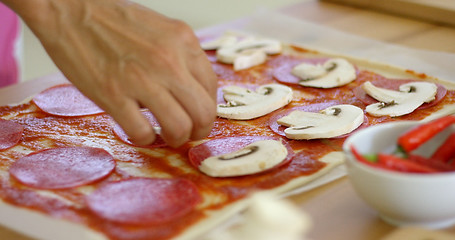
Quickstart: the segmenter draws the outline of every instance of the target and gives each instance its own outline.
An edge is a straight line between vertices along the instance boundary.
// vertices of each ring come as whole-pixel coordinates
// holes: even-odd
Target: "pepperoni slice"
[[[168,179],[146,178],[135,178],[106,184],[95,191],[86,198],[88,206],[91,210],[100,217],[107,220],[119,223],[135,225],[153,225],[167,222],[180,217],[186,214],[192,210],[196,204],[200,202],[202,198],[197,188],[193,182],[183,179]]]
[[[415,82],[415,80],[398,80],[381,78],[371,81],[375,86],[392,90],[398,91],[400,86],[407,83],[411,82]],[[444,86],[440,84],[436,84],[437,86],[437,92],[434,100],[428,103],[422,104],[418,109],[425,109],[433,106],[439,103],[443,99],[447,92],[447,90]],[[377,100],[368,95],[362,87],[359,86],[355,88],[354,87],[353,92],[356,98],[363,102],[365,105],[369,105],[378,102]]]
[[[282,83],[289,84],[298,84],[301,80],[300,78],[296,76],[291,73],[292,69],[299,64],[303,63],[318,64],[322,64],[328,60],[327,58],[313,59],[302,59],[288,58],[284,58],[279,61],[280,65],[275,68],[274,67],[273,74],[274,78],[278,81]]]
[[[331,106],[341,104],[335,101],[327,101],[329,102],[325,102],[312,104],[300,106],[289,109],[283,110],[277,112],[272,116],[270,118],[269,123],[269,127],[272,131],[281,136],[286,137],[286,135],[284,131],[287,127],[279,124],[278,125],[277,120],[289,114],[293,111],[300,110],[298,111],[313,112],[318,112]],[[365,116],[364,121],[359,127],[352,132],[335,137],[333,138],[343,138],[348,136],[354,132],[360,129],[367,127],[369,122],[367,116]]]
[[[37,95],[33,98],[33,102],[43,111],[49,114],[59,116],[66,116],[70,117],[91,115],[98,114],[104,112],[98,106],[89,99],[82,94],[74,85],[68,84],[60,85],[46,89]]]
[[[145,146],[141,146],[137,145],[130,141],[129,137],[118,124],[114,124],[113,131],[118,138],[122,141],[130,145],[140,147],[146,147],[150,148],[161,147],[167,146],[167,145],[164,140],[163,140],[159,134],[156,135],[156,139],[155,140],[152,144]],[[153,127],[160,127],[160,126],[156,119],[150,111],[143,111],[142,113],[150,123]]]
[[[214,139],[201,144],[194,147],[190,149],[188,154],[190,163],[195,167],[198,168],[202,161],[203,161],[209,157],[214,156],[225,154],[239,150],[254,142],[258,141],[271,139],[278,140],[278,139],[272,137],[264,136],[240,136],[238,137],[229,137]],[[292,149],[287,142],[282,142],[288,150],[288,155],[286,159],[282,162],[273,168],[275,168],[284,165],[292,160],[294,153]]]
[[[0,119],[0,150],[4,150],[10,148],[14,146],[19,142],[22,137],[23,131],[24,130],[23,126],[15,122],[8,120]]]
[[[25,185],[36,188],[43,189],[63,189],[75,187],[92,183],[109,175],[114,169],[116,165],[112,156],[106,151],[100,148],[82,147],[64,147],[60,148],[53,148],[34,152],[17,160],[12,165],[9,171],[12,176]]]

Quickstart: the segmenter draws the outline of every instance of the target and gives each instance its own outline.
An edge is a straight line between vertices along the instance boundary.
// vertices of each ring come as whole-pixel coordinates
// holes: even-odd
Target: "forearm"
[[[49,0],[0,0],[3,3],[19,15],[24,21],[39,20],[40,20],[40,16],[44,16],[48,15],[49,7],[48,8],[49,2]]]
[[[57,37],[52,33],[57,33],[59,25],[64,21],[64,18],[70,18],[74,19],[74,15],[79,14],[80,12],[81,6],[85,0],[78,1],[76,0],[63,0],[65,1],[57,0],[0,0],[11,9],[16,12],[34,33],[39,38],[44,37],[51,39]]]

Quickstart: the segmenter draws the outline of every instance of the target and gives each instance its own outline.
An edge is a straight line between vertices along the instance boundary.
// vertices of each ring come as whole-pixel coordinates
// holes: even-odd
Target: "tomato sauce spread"
[[[289,84],[295,93],[294,99],[289,105],[270,114],[253,120],[241,121],[218,118],[211,133],[206,140],[224,137],[251,136],[268,136],[280,138],[287,141],[296,154],[290,163],[262,173],[247,176],[227,178],[214,178],[203,174],[188,162],[187,153],[198,142],[190,142],[177,149],[165,147],[151,148],[143,148],[132,146],[121,141],[113,131],[115,124],[110,117],[102,113],[90,116],[74,117],[64,117],[52,116],[42,111],[31,102],[15,106],[0,106],[0,117],[21,124],[24,128],[22,139],[16,147],[0,151],[0,198],[10,204],[39,211],[59,219],[65,219],[85,225],[104,234],[112,239],[169,239],[206,217],[206,209],[219,209],[237,200],[258,189],[271,189],[285,184],[298,177],[312,174],[324,168],[325,163],[316,160],[331,152],[339,151],[347,136],[332,139],[318,140],[289,140],[279,134],[270,127],[271,119],[284,111],[297,107],[304,107],[314,112],[336,104],[351,104],[364,109],[366,104],[354,96],[353,89],[368,81],[374,82],[385,77],[369,71],[358,71],[356,80],[342,87],[330,89],[318,89]],[[194,183],[205,200],[204,207],[195,207],[190,212],[171,221],[144,226],[118,223],[104,220],[88,208],[86,202],[86,195],[107,183],[140,177],[183,178]],[[46,148],[87,145],[105,149],[113,156],[117,164],[115,170],[108,177],[83,187],[55,190],[44,190],[49,194],[43,194],[35,189],[23,185],[7,174],[11,165],[19,158],[33,152]],[[231,66],[216,62],[211,63],[219,79],[219,88],[234,84],[242,85],[254,89],[260,85],[277,82],[272,71],[283,64],[302,62],[300,57],[277,55],[269,57],[267,63],[245,70],[234,72]],[[389,121],[422,119],[446,105],[455,103],[455,91],[449,89],[439,104],[397,118],[365,116],[367,126]],[[320,62],[324,59],[302,59],[307,62]],[[305,53],[306,49],[294,49]],[[207,54],[213,59],[213,51]]]

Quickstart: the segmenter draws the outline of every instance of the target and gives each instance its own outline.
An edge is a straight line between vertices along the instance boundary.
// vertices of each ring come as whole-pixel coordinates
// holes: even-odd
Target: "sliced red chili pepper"
[[[413,155],[414,160],[413,161],[406,159],[404,159],[394,155],[388,154],[379,153],[377,156],[377,161],[375,162],[370,161],[357,151],[355,147],[351,146],[351,151],[355,157],[358,161],[373,167],[395,171],[417,173],[433,173],[438,172],[438,168],[431,166],[425,165],[418,161],[422,160],[417,158],[421,156]],[[440,167],[445,171],[449,171],[449,167],[452,171],[455,168],[448,166],[444,167]]]
[[[455,122],[455,116],[450,115],[432,121],[421,125],[411,130],[400,136],[398,140],[398,144],[407,152],[409,152],[416,149],[424,143],[443,130]]]
[[[455,133],[452,133],[444,142],[433,154],[431,157],[433,160],[442,162],[447,163],[452,159],[455,157]]]
[[[408,158],[409,160],[429,167],[437,170],[440,172],[455,171],[455,166],[452,166],[448,163],[443,162],[441,161],[435,160],[431,158],[426,158],[422,156],[416,155],[409,155]]]
[[[401,171],[401,172],[422,173],[433,173],[438,172],[437,170],[431,167],[423,165],[413,161],[411,161],[407,159],[403,159],[394,155],[380,153],[379,155],[378,153],[378,165],[381,165],[390,170]]]

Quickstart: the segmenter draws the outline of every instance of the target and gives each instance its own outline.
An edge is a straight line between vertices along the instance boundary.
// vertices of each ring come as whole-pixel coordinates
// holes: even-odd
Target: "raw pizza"
[[[144,147],[135,146],[114,121],[70,84],[54,86],[19,104],[0,106],[0,210],[22,218],[22,224],[1,223],[33,237],[48,239],[116,239],[120,240],[163,239],[194,239],[245,208],[251,194],[260,191],[278,194],[300,187],[326,174],[343,163],[342,144],[349,135],[360,129],[384,122],[427,119],[454,113],[455,84],[411,71],[352,58],[321,53],[271,39],[243,36],[227,35],[201,38],[201,46],[205,49],[219,80],[218,105],[218,117],[211,133],[205,140],[189,142],[177,149],[169,148],[161,138],[151,145]],[[152,113],[144,109],[143,113],[159,131],[159,125]],[[26,224],[40,226],[41,230],[30,228]]]

